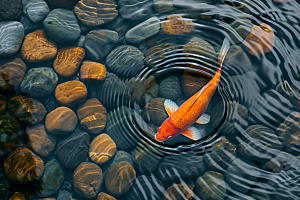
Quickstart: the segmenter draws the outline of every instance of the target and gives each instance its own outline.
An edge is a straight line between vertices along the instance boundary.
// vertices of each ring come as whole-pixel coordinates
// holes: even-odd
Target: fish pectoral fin
[[[206,124],[210,122],[210,120],[211,116],[207,114],[203,113],[200,117],[196,122],[196,123],[201,124]]]
[[[164,103],[164,107],[169,116],[171,116],[179,107],[175,102],[169,99],[165,99]]]
[[[197,128],[193,126],[190,126],[189,128],[182,132],[180,133],[183,135],[193,140],[197,140],[201,138],[201,134]]]

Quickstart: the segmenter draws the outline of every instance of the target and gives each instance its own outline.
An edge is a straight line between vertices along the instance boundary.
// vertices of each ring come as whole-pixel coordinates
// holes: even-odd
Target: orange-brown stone
[[[107,112],[105,108],[97,98],[91,98],[82,104],[78,106],[77,113],[80,124],[84,131],[86,131],[91,134],[97,134],[101,133],[104,129],[106,125],[106,116]]]
[[[57,48],[56,44],[50,41],[44,30],[37,30],[33,32],[26,35],[22,45],[21,52],[21,56],[24,61],[31,63],[36,63],[41,62],[48,61],[52,59],[56,56],[57,52]]]
[[[184,45],[183,48],[187,53],[191,53],[204,56],[208,58],[214,58],[216,54],[216,53],[212,45],[206,41],[198,37],[194,37],[190,39],[187,44]]]
[[[167,17],[167,20],[162,23],[161,26],[165,34],[172,34],[170,35],[176,34],[189,33],[193,31],[195,27],[196,26],[192,24],[192,20],[191,19],[183,18],[182,16],[178,15],[171,15]]]
[[[259,25],[260,26],[254,25],[252,28],[251,32],[246,38],[243,43],[244,48],[252,55],[262,55],[269,52],[273,49],[275,41],[275,35],[273,29],[268,25],[264,23],[263,23]]]
[[[91,142],[89,150],[89,156],[92,161],[99,165],[103,164],[110,160],[115,154],[117,149],[117,147],[115,143],[108,134],[101,134],[98,136]]]
[[[84,61],[81,67],[80,72],[80,80],[84,82],[103,82],[106,77],[106,70],[105,66],[99,63],[91,61]]]
[[[189,97],[193,95],[197,92],[210,80],[210,76],[202,72],[199,72],[192,70],[185,69],[182,75],[182,88],[186,96]]]
[[[86,98],[87,94],[87,89],[85,85],[80,81],[75,80],[73,81],[68,81],[58,85],[55,90],[55,95],[56,99],[60,105],[69,106],[71,107],[83,102]]]
[[[112,195],[111,197],[110,195],[103,192],[102,192],[98,194],[97,199],[98,200],[116,200],[116,197],[115,199]]]
[[[11,154],[9,156],[5,161],[4,163],[4,167],[7,177],[14,182],[18,183],[22,183],[25,184],[33,182],[37,180],[42,176],[44,169],[44,164],[43,160],[31,151],[28,149],[24,147],[19,147]]]
[[[83,48],[79,47],[68,47],[60,49],[59,48],[56,59],[54,60],[53,67],[59,76],[64,77],[69,77],[75,74],[77,71],[79,67],[85,56],[85,51]]]

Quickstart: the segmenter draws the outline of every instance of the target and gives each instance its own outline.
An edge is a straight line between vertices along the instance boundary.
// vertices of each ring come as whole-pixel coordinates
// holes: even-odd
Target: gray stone
[[[91,59],[95,61],[99,61],[106,57],[110,52],[110,51],[116,47],[119,39],[118,33],[114,31],[103,29],[98,29],[91,31],[86,35],[85,44],[85,49],[87,53],[87,54]]]
[[[64,181],[65,177],[65,173],[63,168],[59,162],[55,159],[53,159],[46,164],[44,169],[44,173],[39,183],[36,187],[35,190],[36,194],[40,197],[48,197],[56,193],[61,186]]]
[[[22,24],[23,25],[25,34],[27,34],[37,29],[41,26],[41,24],[37,24],[30,21],[27,16],[23,15],[19,18],[19,20]]]
[[[38,68],[34,68],[29,70],[25,76],[20,86],[21,91],[28,94],[33,97],[42,97],[49,96],[54,90],[58,82],[58,77],[57,75],[52,68],[46,67],[42,67]]]
[[[125,19],[136,20],[140,19],[151,14],[152,14],[153,10],[152,9],[152,1],[150,0],[119,0],[118,3],[120,15]]]
[[[24,38],[24,29],[23,25],[19,22],[15,21],[1,21],[0,24],[0,56],[9,56],[15,54],[20,48]]]
[[[152,17],[147,20],[139,24],[128,31],[125,36],[126,40],[131,43],[139,43],[148,38],[155,35],[159,32],[161,26],[160,24],[160,20],[156,17]]]
[[[51,11],[47,17],[44,21],[43,24],[46,31],[53,40],[60,43],[67,43],[72,42],[76,40],[80,37],[81,31],[76,18],[73,12],[67,9],[58,8]]]
[[[60,190],[62,191],[59,191],[58,195],[57,200],[66,200],[69,199],[67,200],[71,199],[71,195],[68,191],[64,190]]]
[[[20,17],[21,16],[23,7],[22,0],[0,0],[0,17],[4,20],[14,20]]]
[[[43,21],[47,16],[50,11],[47,4],[44,0],[26,0],[22,3],[24,3],[23,13],[34,23],[39,23]]]

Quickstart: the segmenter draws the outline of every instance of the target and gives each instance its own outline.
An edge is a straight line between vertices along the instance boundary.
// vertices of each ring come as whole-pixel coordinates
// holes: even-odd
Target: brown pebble
[[[56,143],[56,137],[48,134],[47,133],[43,124],[38,124],[33,126],[28,126],[27,125],[26,130],[28,145],[32,150],[40,156],[43,157],[48,157],[53,150],[54,150]]]
[[[0,75],[1,73],[0,80],[0,87],[1,91],[5,92],[9,92],[13,91],[17,88],[18,88],[22,81],[25,75],[26,71],[26,66],[22,59],[21,59],[17,57],[8,57],[10,58],[5,58],[0,60]]]
[[[72,80],[74,81],[68,81],[58,85],[55,90],[55,97],[59,104],[66,106],[74,106],[78,104],[83,102],[86,98],[87,94],[87,89],[84,83],[80,82],[82,81]]]
[[[202,72],[197,72],[193,70],[191,70],[185,69],[182,75],[182,88],[186,96],[189,97],[193,95],[197,92],[210,80],[210,76]]]
[[[105,181],[105,185],[108,192],[110,194],[116,197],[120,197],[121,196],[130,190],[133,181],[136,177],[136,173],[134,169],[129,162],[125,161],[121,161],[111,167],[107,172],[104,179]]]
[[[160,126],[168,117],[167,113],[165,110],[164,106],[165,98],[155,98],[151,100],[150,100],[148,104],[144,107],[142,114],[143,119],[148,122],[150,122],[158,126]]]
[[[5,172],[8,178],[14,182],[18,183],[22,183],[25,184],[33,182],[37,180],[42,176],[44,169],[44,164],[43,160],[31,151],[28,149],[23,147],[19,147],[5,160],[4,165]]]
[[[176,15],[171,15],[169,16],[168,16],[166,21],[161,24],[161,26],[165,34],[176,34],[189,33],[193,31],[195,26],[195,25],[192,24],[192,20],[187,18],[183,18],[182,16]]]
[[[91,98],[82,104],[78,106],[77,112],[78,118],[80,122],[81,127],[86,131],[91,134],[97,134],[101,133],[104,129],[106,125],[106,118],[107,112],[105,108],[97,98]]]
[[[112,196],[103,192],[102,192],[98,194],[97,199],[98,200],[115,200],[117,199]]]
[[[204,40],[198,37],[194,37],[188,41],[188,43],[183,46],[183,48],[185,51],[186,52],[200,55],[204,56],[208,58],[214,58],[216,54],[216,53],[213,46],[211,44]]]
[[[188,181],[177,184],[174,184],[167,189],[166,191],[166,195],[165,200],[184,200],[191,199],[194,195],[193,191],[194,185],[193,181],[188,180]]]
[[[80,80],[84,82],[94,82],[96,83],[104,81],[104,80],[106,77],[106,70],[105,66],[99,63],[91,61],[84,61],[81,67],[80,72]]]
[[[105,134],[102,134],[98,136],[91,142],[89,150],[89,156],[91,160],[97,164],[101,165],[105,163],[111,159],[115,154],[117,149],[115,142],[113,141],[109,135]]]
[[[73,177],[73,186],[75,194],[79,197],[87,199],[94,199],[100,190],[103,178],[101,168],[95,164],[90,162],[83,162],[75,169]]]
[[[263,23],[258,26],[257,25],[253,25],[251,32],[245,39],[243,43],[244,48],[252,55],[262,55],[269,52],[273,49],[275,41],[275,35],[273,29],[268,25],[264,23]]]
[[[73,110],[72,110],[69,108],[62,106],[60,107],[59,107],[54,110],[47,115],[45,121],[45,126],[47,130],[50,134],[59,135],[63,135],[68,134],[75,130],[77,123],[78,122],[77,117]]]
[[[56,56],[57,52],[57,48],[56,44],[50,41],[44,30],[37,30],[35,31],[30,33],[26,35],[22,45],[21,52],[21,56],[24,61],[31,63],[36,63],[41,62],[48,61],[52,59]]]
[[[76,73],[79,67],[85,56],[85,51],[83,48],[79,47],[68,47],[60,49],[59,48],[56,59],[54,60],[53,67],[59,76],[67,78],[68,77],[70,77]]]

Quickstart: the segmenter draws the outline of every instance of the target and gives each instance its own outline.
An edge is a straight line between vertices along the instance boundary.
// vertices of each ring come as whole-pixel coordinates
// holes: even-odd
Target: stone
[[[110,51],[116,47],[119,39],[118,33],[114,31],[103,29],[96,29],[91,31],[86,35],[85,44],[85,49],[89,58],[95,61],[99,61],[105,58],[110,52]]]
[[[127,199],[135,200],[146,199],[162,199],[164,192],[165,191],[163,183],[158,179],[153,176],[149,176],[141,175],[134,180],[133,183],[132,187],[129,192],[125,195]]]
[[[57,56],[54,61],[53,66],[54,69],[59,76],[66,78],[73,76],[77,71],[79,67],[85,56],[85,52],[84,48],[79,47],[75,47],[69,46],[70,47],[63,48],[58,50]]]
[[[106,61],[106,65],[109,71],[118,75],[124,78],[131,78],[139,74],[142,70],[144,66],[144,55],[138,48],[128,45],[121,45],[114,49],[107,57]]]
[[[204,161],[203,156],[199,155],[199,153],[188,151],[190,152],[180,152],[180,155],[177,151],[176,154],[165,155],[165,156],[162,160],[157,167],[156,172],[157,177],[162,181],[168,183],[174,183],[181,180],[190,179],[195,177],[199,177],[201,175],[207,170],[207,167]]]
[[[73,110],[69,108],[62,106],[57,108],[49,113],[47,115],[45,119],[45,127],[48,133],[52,134],[53,135],[65,135],[70,133],[74,131],[76,127],[78,122],[77,117]]]
[[[259,125],[253,125],[246,128],[244,133],[239,136],[237,136],[237,140],[240,142],[239,147],[239,151],[240,155],[256,163],[264,163],[270,160],[274,157],[279,153],[283,146],[279,139],[273,130],[263,126]]]
[[[66,106],[70,106],[71,107],[79,104],[85,101],[85,100],[87,96],[87,89],[85,85],[85,84],[80,81],[76,80],[72,81],[68,81],[60,84],[56,87],[55,91],[55,95],[56,99],[60,105]]]
[[[39,182],[35,188],[35,191],[38,197],[49,197],[55,194],[59,189],[63,183],[65,178],[65,173],[64,169],[61,165],[56,159],[52,159],[51,161],[47,162],[45,166],[43,175],[40,182]]]
[[[150,175],[154,173],[159,163],[162,159],[164,155],[162,151],[154,146],[148,145],[150,144],[140,142],[131,152],[132,159],[134,164],[135,164],[135,170],[139,173],[145,175]]]
[[[83,162],[75,169],[73,177],[73,185],[74,191],[77,196],[81,198],[88,199],[94,199],[97,195],[100,190],[101,185],[103,180],[103,177],[101,168],[97,165],[93,163],[89,162]]]
[[[70,200],[68,199],[72,200],[73,199],[71,194],[69,194],[71,193],[65,190],[60,190],[58,194],[58,196],[56,200],[65,200],[67,199]]]
[[[192,24],[192,19],[182,17],[182,16],[175,14],[176,15],[171,15],[167,17],[167,20],[162,22],[161,25],[161,27],[165,34],[171,35],[175,34],[179,34],[190,33],[194,30],[195,26],[195,25]]]
[[[183,48],[185,51],[185,52],[199,55],[203,56],[207,58],[211,58],[211,59],[215,57],[216,55],[216,53],[212,45],[206,41],[198,37],[192,37],[183,47]]]
[[[158,126],[159,126],[169,117],[166,111],[165,110],[164,105],[165,99],[163,98],[155,98],[151,100],[150,101],[144,108],[142,112],[142,116],[145,121],[148,122],[152,123]]]
[[[52,10],[47,17],[43,22],[43,25],[45,30],[50,37],[55,41],[61,43],[68,43],[73,42],[79,38],[81,33],[80,27],[79,27],[77,19],[74,14],[71,10],[61,8],[57,8],[57,9]]]
[[[108,113],[107,117],[106,132],[113,140],[116,144],[117,148],[123,150],[132,148],[136,146],[139,141],[140,138],[139,133],[142,134],[134,122],[133,115],[132,117],[133,111],[133,110],[127,107],[122,106],[113,111]]]
[[[119,37],[120,38],[124,37],[126,33],[130,28],[129,23],[119,15],[116,19],[109,23],[105,25],[106,28],[112,30],[116,31],[118,33]]]
[[[49,135],[46,131],[45,126],[42,124],[37,124],[35,125],[26,127],[26,134],[29,148],[31,149],[37,154],[42,157],[47,157],[51,154],[54,149],[56,145],[56,137],[54,136]]]
[[[106,193],[102,192],[100,192],[97,197],[97,200],[115,200],[117,199],[112,196]]]
[[[208,172],[207,172],[196,180],[195,185],[194,191],[197,196],[201,199],[206,200],[212,200],[210,199],[217,200],[222,200],[225,198],[226,194],[226,184],[224,180],[224,176],[218,172],[210,171]]]
[[[43,104],[45,107],[48,113],[52,112],[52,111],[58,107],[59,107],[58,101],[57,103],[55,96],[53,95],[55,94],[52,94],[46,98],[42,98],[40,99]]]
[[[5,98],[0,92],[0,116],[6,111],[7,103]]]
[[[105,164],[107,162],[115,155],[117,148],[116,144],[115,143],[111,138],[110,136],[104,133],[99,135],[91,142],[89,149],[89,156],[91,160],[95,163],[99,165]]]
[[[108,111],[110,111],[116,108],[120,105],[122,105],[121,101],[122,99],[121,95],[122,96],[125,90],[126,86],[124,82],[119,79],[116,75],[112,73],[108,73],[106,76],[105,80],[100,85],[96,91],[97,95],[97,97],[107,110]]]
[[[11,180],[16,183],[26,184],[34,182],[40,178],[43,174],[44,170],[44,163],[41,158],[28,149],[24,147],[19,147],[9,155],[6,159],[4,163],[4,166],[7,177]]]
[[[106,124],[106,116],[107,112],[105,108],[97,98],[91,98],[87,100],[82,104],[77,107],[77,115],[80,122],[80,124],[83,130],[86,131],[91,134],[97,134],[101,133],[104,129]]]
[[[132,28],[126,33],[125,37],[127,41],[134,44],[142,42],[142,41],[155,35],[159,32],[160,28],[160,22],[159,18],[155,17],[152,17],[147,20],[139,24]]]
[[[273,29],[268,25],[262,22],[259,26],[255,25],[253,25],[251,32],[245,39],[243,43],[243,46],[248,52],[249,53],[254,56],[258,55],[262,55],[269,52],[273,49],[275,42],[275,35]]]
[[[24,29],[23,25],[19,22],[15,21],[1,21],[0,24],[0,56],[10,56],[16,53],[20,48],[24,39],[25,34],[24,33]],[[1,6],[1,1],[0,4]]]
[[[78,18],[84,25],[91,26],[96,26],[108,23],[108,22],[112,21],[118,16],[117,3],[115,0],[80,0],[77,4],[74,9],[74,11]]]
[[[45,108],[42,103],[32,98],[23,95],[19,95],[11,98],[8,102],[8,112],[18,120],[23,123],[27,125],[33,125],[38,123],[41,122],[47,113],[46,109]]]
[[[68,169],[72,169],[75,168],[81,163],[85,161],[88,155],[88,151],[90,139],[88,133],[80,131],[81,130],[76,129],[72,134],[62,141],[57,144],[56,151],[57,157],[62,164],[62,165]]]
[[[22,126],[20,124],[15,118],[9,115],[2,115],[0,118],[0,139],[1,137],[0,155],[1,157],[8,153],[15,148],[23,145],[23,140],[25,133]]]
[[[226,76],[226,74],[233,76],[234,75],[238,75],[243,74],[247,72],[252,70],[253,68],[252,64],[248,56],[247,55],[240,46],[234,45],[232,46],[230,46],[223,63],[224,63],[222,67],[222,73],[223,71],[226,72],[221,74],[225,76]]]
[[[0,75],[1,73],[0,80],[0,90],[3,92],[13,92],[18,88],[22,81],[25,75],[26,71],[26,64],[20,58],[16,57],[9,57],[4,59],[0,59]]]
[[[194,190],[194,185],[193,181],[189,180],[185,181],[187,182],[182,181],[182,183],[176,184],[171,185],[170,187],[166,189],[165,196],[165,200],[188,200],[193,198],[194,197],[193,188]]]
[[[50,41],[44,30],[37,30],[35,31],[30,33],[26,35],[21,48],[21,56],[24,61],[31,63],[37,63],[51,60],[56,56],[57,52],[57,48],[56,44]]]
[[[300,96],[299,92],[300,92],[298,88],[292,85],[292,88],[287,81],[285,83],[284,81],[284,86],[281,86],[281,88],[286,88],[287,91],[285,93],[285,89],[283,93],[283,90],[281,94],[284,96],[287,94],[289,95],[287,95],[290,100],[290,101],[296,110],[296,111],[300,111]],[[278,91],[277,88],[276,91]]]
[[[278,128],[277,127],[276,133],[278,136],[283,145],[290,151],[298,154],[300,151],[300,133],[299,129],[300,125],[300,113],[298,112],[292,112],[285,120],[283,123],[282,122]]]
[[[157,97],[158,93],[158,85],[154,76],[148,76],[150,77],[136,78],[131,78],[126,87],[126,94],[129,96],[127,97],[130,101],[132,107],[136,106],[137,102],[141,108],[145,106],[152,99]]]
[[[79,0],[45,0],[48,2],[54,5],[54,6],[61,7],[69,7],[76,4]]]
[[[104,175],[104,176],[111,167],[120,162],[125,161],[129,163],[133,168],[134,166],[131,155],[130,154],[126,152],[121,150],[117,150],[117,152],[116,152],[114,157],[108,161],[108,162],[101,166],[102,171],[103,169]]]
[[[182,87],[184,94],[188,97],[190,97],[200,90],[201,88],[207,84],[210,79],[210,77],[208,74],[201,72],[189,69],[184,69],[182,76]]]
[[[126,161],[122,161],[112,166],[107,172],[104,178],[105,182],[105,186],[108,193],[112,195],[112,196],[119,197],[123,195],[129,191],[135,178],[136,178],[136,173],[133,167]]]
[[[103,82],[106,77],[106,70],[105,66],[99,63],[91,61],[84,61],[80,69],[80,80],[86,83],[96,83]]]
[[[292,111],[293,113],[293,106],[289,100],[283,97],[280,93],[273,89],[272,89],[265,92],[261,95],[257,97],[253,103],[249,108],[249,125],[259,124],[267,127],[270,128],[275,131],[279,126],[288,116]]]
[[[46,18],[50,11],[50,10],[47,4],[44,0],[26,0],[24,5],[23,12],[30,20],[31,22],[36,23],[40,23]]]
[[[10,200],[21,200],[32,199],[33,197],[33,191],[30,187],[26,186],[22,186],[24,187],[19,188],[14,194],[13,196],[8,199]],[[6,195],[5,198],[8,198],[9,195]]]
[[[161,40],[160,40],[155,37],[151,40],[146,42],[147,47],[141,51],[145,52],[145,55],[146,57],[144,62],[148,64],[150,66],[155,66],[157,61],[157,60],[164,59],[165,59],[165,57],[179,47],[178,46],[175,42],[174,44],[175,37],[174,40],[169,42],[164,41],[163,39]]]
[[[118,1],[119,11],[120,15],[125,19],[133,20],[137,20],[150,15],[153,13],[152,6],[152,2],[149,0],[120,0]]]
[[[180,81],[179,80],[176,76],[170,76],[162,81],[159,86],[158,91],[158,96],[166,99],[170,99],[174,101],[178,99],[180,97],[181,93]]]
[[[58,82],[58,77],[54,70],[52,68],[46,67],[40,67],[38,68],[34,68],[29,70],[21,83],[20,88],[21,92],[26,93],[31,96],[34,97],[44,97],[48,96],[53,93]]]
[[[19,20],[22,24],[24,28],[24,33],[27,34],[39,28],[41,24],[36,24],[30,21],[28,17],[26,15],[22,15]]]
[[[15,20],[21,16],[23,9],[23,5],[22,0],[1,0],[0,3],[0,18],[2,18],[4,20]]]
[[[169,12],[175,10],[174,6],[173,8],[172,0],[153,0],[154,7],[156,12],[161,13]]]
[[[204,156],[204,160],[208,167],[213,170],[220,172],[225,173],[227,168],[232,162],[232,161],[236,159],[237,153],[237,149],[236,145],[232,144],[228,141],[226,137],[223,136],[217,141],[213,144],[211,148],[207,150]]]

